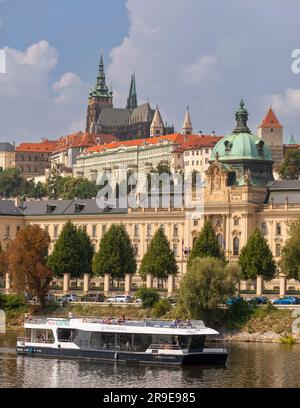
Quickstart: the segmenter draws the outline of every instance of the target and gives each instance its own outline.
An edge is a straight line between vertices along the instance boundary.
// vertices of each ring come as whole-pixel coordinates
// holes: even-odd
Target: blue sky
[[[294,74],[291,69],[291,54],[294,49],[300,49],[300,1],[294,0],[177,0],[0,0],[0,47],[5,49],[7,60],[7,74],[0,74],[0,140],[38,140],[43,137],[55,138],[84,128],[88,90],[95,80],[100,48],[103,48],[108,84],[113,83],[115,106],[125,106],[131,72],[135,69],[139,103],[149,100],[152,106],[159,105],[164,119],[175,124],[177,130],[181,127],[185,109],[189,105],[195,132],[209,133],[213,130],[218,134],[228,134],[234,126],[234,113],[242,97],[250,114],[249,124],[254,133],[271,103],[284,127],[286,141],[291,132],[300,143],[300,74]]]

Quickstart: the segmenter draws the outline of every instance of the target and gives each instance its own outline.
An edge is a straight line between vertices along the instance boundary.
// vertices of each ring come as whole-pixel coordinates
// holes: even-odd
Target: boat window
[[[100,350],[105,349],[109,350],[114,349],[115,349],[115,333],[104,333],[106,332],[101,333],[97,332],[93,332],[91,335],[91,340],[90,344],[92,349]]]
[[[152,343],[152,337],[151,335],[143,334],[134,334],[133,343],[134,352],[135,351],[143,352],[147,350]]]
[[[189,337],[188,341],[189,349],[192,350],[202,350],[204,346],[205,340],[205,336],[201,335],[197,336],[193,336]]]
[[[77,330],[72,329],[60,328],[59,328],[57,332],[58,336],[58,341],[66,342],[71,341],[74,335]]]
[[[26,329],[25,332],[25,341],[29,342],[48,343],[54,343],[55,340],[54,337],[53,331],[48,329]]]

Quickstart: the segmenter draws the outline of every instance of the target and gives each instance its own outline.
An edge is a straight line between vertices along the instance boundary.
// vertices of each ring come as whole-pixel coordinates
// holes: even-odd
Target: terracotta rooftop
[[[85,152],[88,153],[97,153],[105,151],[109,149],[115,149],[123,146],[125,147],[149,145],[155,145],[163,141],[167,141],[172,142],[179,145],[178,147],[185,143],[192,143],[200,139],[205,138],[198,135],[185,135],[178,133],[173,134],[141,139],[137,139],[124,141],[114,142],[106,144],[99,145],[87,148]],[[207,136],[211,139],[216,139],[211,136]]]
[[[58,141],[54,149],[53,148],[53,153],[59,153],[71,148],[77,148],[81,147],[86,148],[91,147],[99,143],[102,144],[110,143],[114,141],[118,141],[118,137],[108,134],[97,134],[83,133],[82,131],[63,137],[61,137]]]
[[[41,142],[37,143],[22,143],[16,148],[16,152],[36,152],[47,153],[52,152],[57,142],[58,141],[42,140]]]
[[[191,141],[183,142],[177,150],[176,148],[176,152],[181,152],[189,150],[199,149],[200,148],[213,147],[221,140],[223,136],[219,136],[203,135],[201,136],[197,135],[197,138]]]
[[[283,127],[280,123],[274,112],[271,107],[270,107],[268,112],[264,119],[259,127],[260,129],[261,127],[268,128],[281,128]]]

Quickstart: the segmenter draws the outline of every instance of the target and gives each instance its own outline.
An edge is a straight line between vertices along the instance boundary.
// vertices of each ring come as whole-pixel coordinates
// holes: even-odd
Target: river
[[[300,387],[300,345],[265,344],[261,343],[242,343],[228,344],[229,357],[225,367],[203,367],[199,366],[183,367],[158,366],[104,362],[96,362],[77,360],[35,358],[16,355],[15,348],[17,333],[11,332],[4,334],[0,334],[0,381],[1,387],[91,387],[109,388],[124,387],[220,387]]]

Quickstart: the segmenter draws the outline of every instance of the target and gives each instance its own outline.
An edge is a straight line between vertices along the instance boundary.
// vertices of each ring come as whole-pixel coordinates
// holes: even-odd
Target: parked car
[[[255,297],[248,299],[247,300],[248,303],[253,305],[262,304],[267,304],[269,301],[269,299],[265,297],[261,296],[257,297]]]
[[[131,303],[133,302],[133,298],[131,296],[127,295],[116,295],[118,296],[111,297],[106,300],[106,302],[113,303]]]
[[[285,297],[278,299],[273,299],[272,302],[273,304],[282,305],[296,304],[300,304],[300,299],[298,297],[294,296],[285,296]]]
[[[77,295],[71,294],[67,294],[69,295],[64,295],[58,299],[59,302],[63,302],[78,301],[78,299]]]
[[[93,294],[88,294],[81,297],[81,301],[86,302],[104,302],[105,298],[106,297],[102,294],[100,293],[97,293]]]
[[[53,294],[49,293],[45,296],[45,301],[47,301],[51,302],[55,301],[55,296]]]
[[[241,297],[239,296],[235,296],[230,298],[226,301],[226,305],[229,306],[231,306],[236,303],[244,301],[245,300]]]

